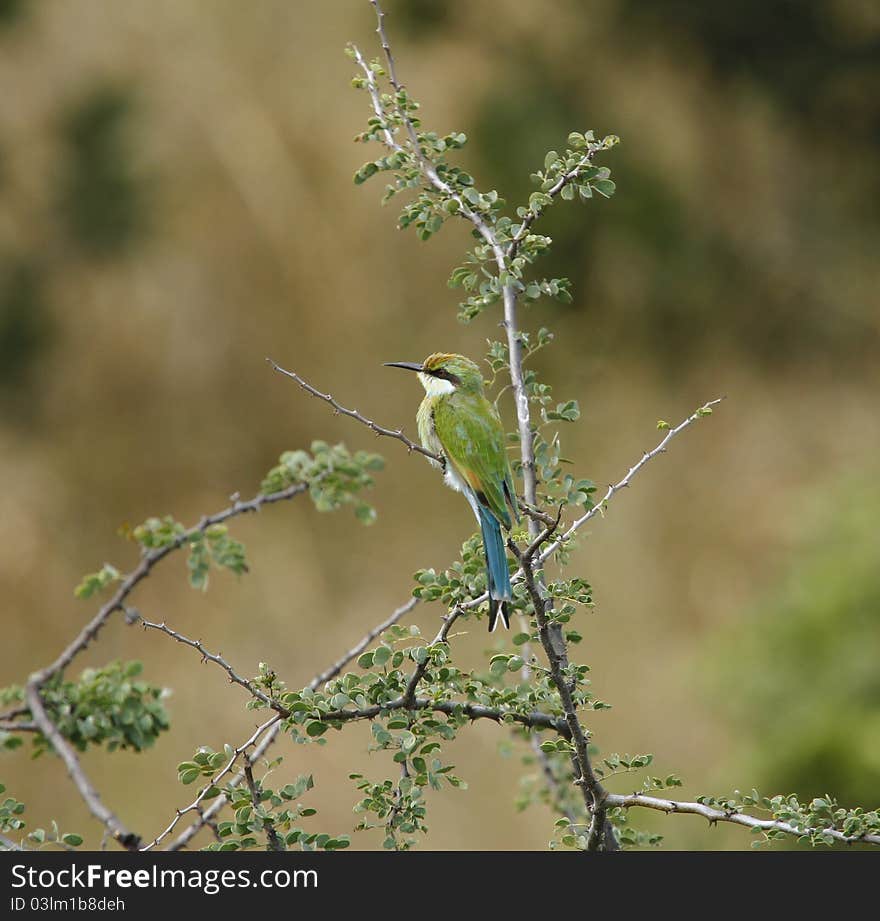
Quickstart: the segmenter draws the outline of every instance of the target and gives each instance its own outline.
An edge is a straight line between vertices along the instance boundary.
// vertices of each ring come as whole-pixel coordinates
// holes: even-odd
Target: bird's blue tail
[[[486,560],[490,610],[489,631],[494,631],[498,624],[499,613],[505,627],[509,629],[509,602],[512,597],[512,593],[506,552],[499,522],[491,512],[480,506],[479,515]]]

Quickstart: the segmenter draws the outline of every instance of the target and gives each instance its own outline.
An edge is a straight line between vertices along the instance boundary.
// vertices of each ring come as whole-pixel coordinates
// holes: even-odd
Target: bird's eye
[[[446,380],[457,386],[460,382],[460,378],[449,371],[445,369],[438,369],[432,373],[436,378]]]

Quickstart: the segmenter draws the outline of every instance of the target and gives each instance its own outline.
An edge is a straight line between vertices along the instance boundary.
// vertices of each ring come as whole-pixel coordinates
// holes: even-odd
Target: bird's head
[[[474,362],[462,355],[447,353],[436,353],[427,357],[422,364],[406,362],[388,362],[386,366],[397,367],[417,372],[420,380],[427,394],[433,396],[452,393],[457,390],[474,393],[481,393],[483,388],[483,379],[479,368]]]

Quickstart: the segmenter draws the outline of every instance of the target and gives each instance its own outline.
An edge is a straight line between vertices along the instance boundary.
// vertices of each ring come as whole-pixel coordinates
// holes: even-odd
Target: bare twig
[[[193,640],[169,628],[164,622],[156,623],[145,620],[138,614],[137,616],[143,628],[157,630],[172,638],[178,642],[195,649],[200,653],[203,662],[208,661],[215,663],[228,674],[230,683],[235,683],[247,690],[251,695],[264,703],[269,707],[284,716],[289,715],[289,711],[278,701],[271,698],[262,691],[251,681],[240,676],[220,654],[212,654],[202,645],[201,641]]]
[[[372,641],[388,628],[399,621],[402,617],[413,609],[419,602],[418,597],[414,597],[395,610],[388,618],[377,625],[366,634],[355,646],[350,649],[335,663],[317,675],[309,685],[313,689],[337,676],[347,664],[361,654]]]
[[[31,721],[5,720],[0,720],[0,730],[10,732],[40,732],[39,726],[35,722]]]
[[[855,836],[849,836],[834,828],[821,829],[817,828],[808,829],[800,828],[779,820],[763,819],[739,812],[720,810],[695,802],[684,802],[664,799],[634,793],[629,795],[607,794],[605,801],[606,808],[625,808],[642,807],[668,813],[700,815],[712,824],[719,822],[727,822],[755,829],[769,831],[773,830],[797,837],[808,835],[812,831],[827,835],[840,842],[849,844],[858,843],[868,843],[880,846],[880,834],[867,834]]]
[[[29,712],[26,706],[18,706],[0,714],[0,720],[5,721],[13,720],[21,716],[28,715]]]
[[[665,436],[655,448],[645,453],[638,462],[631,467],[623,478],[615,484],[609,486],[602,499],[583,515],[576,519],[560,537],[543,550],[538,559],[538,563],[543,563],[567,540],[588,521],[598,514],[604,513],[605,506],[617,492],[629,486],[631,480],[650,460],[665,452],[670,441],[693,423],[711,413],[711,409],[726,398],[720,397],[706,403],[674,428],[669,429]]]
[[[409,439],[401,429],[393,430],[383,427],[368,419],[355,410],[348,409],[339,404],[331,395],[320,392],[296,373],[283,368],[275,363],[271,358],[266,358],[267,362],[278,372],[294,380],[299,386],[310,394],[328,403],[333,407],[336,414],[341,414],[354,419],[370,428],[378,436],[384,436],[394,438],[405,444],[410,452],[417,452],[442,465],[444,459]]]

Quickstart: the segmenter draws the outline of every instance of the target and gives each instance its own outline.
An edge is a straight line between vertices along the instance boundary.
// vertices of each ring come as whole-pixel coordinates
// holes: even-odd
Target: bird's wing
[[[458,393],[438,402],[434,409],[434,429],[445,453],[459,475],[473,490],[480,504],[487,508],[507,530],[511,527],[511,520],[505,501],[506,488],[513,496],[512,477],[506,451],[503,427],[494,406],[481,396]]]

